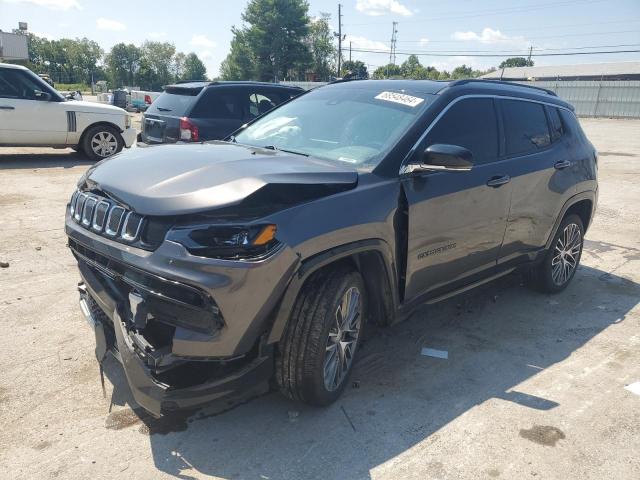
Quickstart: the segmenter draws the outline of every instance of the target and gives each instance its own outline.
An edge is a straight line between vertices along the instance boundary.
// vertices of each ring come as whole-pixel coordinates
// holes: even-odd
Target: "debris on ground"
[[[640,380],[636,382],[632,383],[625,386],[624,388],[632,393],[633,393],[640,396]]]
[[[421,355],[426,356],[443,359],[448,359],[448,351],[434,349],[426,347],[423,347],[421,351]]]
[[[8,268],[10,266],[9,262],[1,261],[0,262],[0,268]]]

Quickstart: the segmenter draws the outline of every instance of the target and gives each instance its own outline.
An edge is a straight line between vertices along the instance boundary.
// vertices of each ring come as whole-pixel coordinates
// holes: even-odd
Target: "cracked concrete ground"
[[[623,387],[640,379],[640,120],[582,120],[588,135],[600,152],[600,201],[595,222],[587,234],[582,266],[568,290],[554,297],[535,293],[522,286],[519,277],[511,276],[437,305],[421,308],[405,323],[376,332],[363,348],[352,378],[355,383],[335,405],[325,409],[306,408],[273,392],[217,416],[205,410],[188,417],[154,420],[135,409],[121,369],[113,360],[106,365],[106,397],[102,391],[93,350],[93,334],[78,313],[76,285],[79,278],[63,232],[63,211],[77,179],[91,163],[69,150],[31,149],[0,149],[0,261],[10,263],[0,274],[0,478],[127,478],[340,479],[434,479],[523,478],[568,479],[640,479],[640,397]],[[419,355],[424,346],[449,352],[446,360]]]

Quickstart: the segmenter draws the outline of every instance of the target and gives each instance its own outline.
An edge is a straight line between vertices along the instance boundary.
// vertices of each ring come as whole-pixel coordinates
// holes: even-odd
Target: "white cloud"
[[[214,54],[213,53],[211,50],[203,50],[199,52],[198,53],[198,57],[202,60],[212,60]]]
[[[96,27],[101,30],[118,31],[122,31],[126,29],[126,26],[122,23],[115,20],[110,19],[101,17],[96,20]]]
[[[422,47],[426,46],[429,42],[429,39],[427,38],[421,38],[419,41],[419,45]]]
[[[414,13],[397,0],[357,0],[356,4],[356,8],[358,11],[370,16],[380,16],[388,14],[395,14],[403,16],[410,16]]]
[[[208,38],[204,35],[200,34],[197,34],[192,37],[190,44],[193,46],[215,48],[217,45],[217,43]]]
[[[389,51],[390,49],[389,45],[379,41],[370,40],[365,37],[359,36],[355,36],[347,35],[343,43],[343,47],[344,51],[348,51],[349,43],[354,48],[360,49]]]
[[[521,36],[508,36],[497,30],[487,27],[479,34],[472,31],[465,31],[467,32],[458,31],[452,34],[453,39],[461,41],[476,41],[485,44],[503,44],[524,45],[528,44],[525,38]]]
[[[68,10],[74,8],[80,10],[82,9],[81,5],[79,4],[77,0],[6,0],[7,2],[12,3],[17,3],[30,4],[51,9],[56,10]]]

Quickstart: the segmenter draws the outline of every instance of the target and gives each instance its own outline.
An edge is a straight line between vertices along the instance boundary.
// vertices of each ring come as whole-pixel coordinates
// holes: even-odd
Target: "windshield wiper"
[[[304,153],[286,149],[281,148],[274,145],[266,145],[261,147],[262,148],[276,151],[280,151],[306,157],[309,157],[309,154]]]

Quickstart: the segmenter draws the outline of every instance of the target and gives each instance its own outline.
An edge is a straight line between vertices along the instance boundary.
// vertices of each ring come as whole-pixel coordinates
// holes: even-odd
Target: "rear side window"
[[[534,102],[513,100],[501,100],[502,111],[503,115],[506,140],[506,151],[507,155],[521,155],[533,153],[549,146],[551,141],[546,117],[543,105]]]
[[[282,102],[281,95],[270,92],[266,92],[254,93],[252,92],[249,97],[249,109],[250,117],[254,118],[265,113],[274,108]]]
[[[551,141],[554,142],[558,140],[563,136],[565,132],[564,128],[558,109],[553,107],[547,107],[547,110],[549,117],[551,136]]]
[[[473,98],[462,100],[454,104],[435,125],[427,136],[427,146],[435,144],[448,144],[461,146],[466,148],[472,152],[475,165],[495,161],[498,156],[498,135],[497,120],[493,100],[488,98]]]
[[[197,95],[200,91],[200,89],[172,89],[171,92],[167,91],[163,92],[151,105],[147,111],[151,113],[164,114],[179,116],[184,116],[195,101]]]
[[[241,119],[243,115],[242,110],[242,105],[239,97],[235,91],[231,90],[216,88],[208,88],[198,102],[191,113],[190,117],[197,118],[226,119]]]

